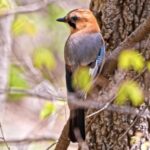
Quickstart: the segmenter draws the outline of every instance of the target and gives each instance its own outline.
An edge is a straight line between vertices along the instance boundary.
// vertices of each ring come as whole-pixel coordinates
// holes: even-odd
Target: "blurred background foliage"
[[[11,63],[9,68],[8,81],[8,90],[14,90],[14,92],[8,92],[7,110],[4,117],[0,115],[1,118],[4,118],[2,123],[4,126],[5,139],[21,139],[32,136],[37,138],[42,136],[43,137],[52,137],[55,139],[57,139],[64,124],[67,118],[68,114],[67,104],[64,100],[55,102],[54,99],[47,99],[48,96],[43,94],[51,92],[55,95],[60,92],[62,95],[66,95],[65,81],[64,72],[64,45],[67,38],[69,34],[69,28],[65,24],[56,22],[56,19],[60,17],[64,17],[68,11],[72,9],[84,7],[88,7],[89,3],[89,0],[65,1],[64,0],[60,1],[58,0],[51,3],[45,8],[35,12],[31,13],[17,14],[14,19],[11,30],[12,34],[12,44]],[[12,3],[15,1],[7,0],[0,0],[0,15],[8,11],[13,8],[14,9],[20,6],[33,4],[37,0],[15,0],[16,4]],[[54,142],[50,140],[49,142],[32,143],[32,141],[26,144],[9,144],[10,148],[14,150],[18,149],[27,150],[40,150],[45,149]],[[41,98],[32,96],[32,94],[27,95],[28,91],[38,94],[40,94],[44,97],[41,101]],[[0,149],[6,149],[5,144],[0,144]]]
[[[21,68],[14,65],[12,65],[10,66],[9,77],[9,81],[8,79],[9,83],[8,84],[10,88],[24,89],[28,89],[29,88],[29,84],[25,78],[24,78],[23,74],[23,70],[21,70]],[[26,95],[25,94],[21,94],[18,93],[14,94],[9,94],[9,100],[21,100],[22,97]]]
[[[141,105],[144,101],[143,102],[144,98],[143,95],[142,90],[138,84],[134,81],[127,80],[129,81],[123,81],[125,82],[121,84],[123,85],[121,85],[117,94],[116,102],[118,105],[122,105],[127,103],[128,102],[132,102],[130,103],[134,106],[138,106]]]
[[[15,20],[12,26],[12,30],[14,34],[14,36],[19,36],[19,35],[21,36],[22,34],[26,34],[30,36],[35,36],[37,32],[37,25],[35,20],[32,20],[28,17],[30,16],[24,15],[18,15]]]
[[[43,79],[46,77],[47,71],[53,71],[53,76],[58,75],[54,73],[58,71],[56,66],[60,65],[59,62],[63,63],[63,49],[64,45],[68,32],[68,30],[66,26],[57,22],[56,21],[57,18],[64,15],[68,11],[58,5],[54,4],[50,4],[47,8],[47,9],[39,13],[29,14],[17,15],[13,23],[12,28],[13,37],[17,40],[19,41],[14,44],[14,48],[15,47],[17,46],[17,50],[14,49],[15,55],[18,56],[18,54],[16,54],[18,50],[21,55],[19,55],[20,58],[16,57],[15,61],[13,62],[18,63],[22,63],[21,61],[25,59],[23,57],[28,55],[28,59],[31,59],[31,63],[30,70],[33,66],[37,71],[40,71]],[[32,43],[28,43],[28,41],[24,43],[24,41],[28,38],[30,38],[31,42]],[[62,74],[61,77],[63,77],[63,68],[61,67],[60,73]],[[19,49],[23,47],[21,46],[25,47],[23,49]],[[19,84],[16,82],[14,82],[14,84]],[[25,66],[23,66],[25,70],[26,70]],[[16,87],[18,86],[16,85],[12,85]],[[51,78],[50,76],[49,78],[45,78],[47,79]],[[59,79],[62,80],[62,78]]]
[[[83,91],[88,91],[92,85],[92,79],[90,75],[89,74],[89,68],[84,67],[82,68],[78,68],[75,72],[73,76],[73,85],[75,88],[76,89],[82,90]]]
[[[128,70],[133,69],[138,72],[141,72],[144,67],[145,63],[144,61],[144,57],[136,51],[134,50],[125,50],[122,52],[121,53],[119,57],[119,61],[118,59],[119,63],[118,64],[119,68]]]
[[[116,101],[117,104],[122,105],[129,101],[131,102],[133,106],[137,106],[141,105],[144,101],[144,97],[142,89],[138,84],[135,77],[135,80],[128,79],[128,80],[121,84],[118,91]],[[119,69],[126,71],[132,70],[138,73],[142,73],[145,69],[147,69],[150,70],[150,69],[149,69],[150,65],[149,61],[145,61],[144,57],[138,51],[134,50],[124,50],[119,56],[118,61],[118,65]]]
[[[35,67],[40,68],[38,69],[46,68],[52,70],[56,67],[56,60],[53,54],[49,49],[43,48],[37,48],[39,49],[35,50],[35,52],[33,56],[33,60]]]
[[[56,109],[55,105],[51,102],[46,102],[43,107],[40,113],[40,118],[43,119],[44,119],[48,117],[53,113],[57,110]]]
[[[1,0],[0,3],[0,9],[1,11],[6,10],[7,10],[11,7],[10,3],[6,0]]]

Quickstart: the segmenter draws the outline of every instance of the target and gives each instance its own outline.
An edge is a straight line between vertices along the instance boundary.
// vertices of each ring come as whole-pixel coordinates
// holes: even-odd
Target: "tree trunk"
[[[149,134],[149,130],[150,124],[148,116],[141,117],[137,117],[136,115],[116,112],[112,112],[105,110],[100,113],[92,118],[87,119],[87,134],[86,138],[90,150],[126,150],[130,149],[135,150],[141,149],[145,146],[144,144],[149,142],[150,137]],[[150,0],[91,0],[90,8],[94,13],[98,20],[100,25],[102,34],[106,42],[107,51],[112,51],[128,36],[142,23],[150,16]],[[136,79],[143,89],[145,96],[145,103],[140,107],[136,109],[140,111],[145,111],[145,106],[147,106],[148,99],[150,99],[150,91],[149,93],[150,85],[150,73],[147,71],[145,71]],[[142,42],[138,43],[135,47],[142,53],[146,60],[150,60],[150,36],[145,38]],[[112,87],[116,85],[121,75],[118,75],[117,73],[111,77],[111,81],[104,91],[109,91]],[[135,78],[136,72],[130,71],[125,77]],[[88,114],[94,112],[94,110],[88,110]],[[101,96],[101,93],[98,94]],[[146,110],[149,112],[149,109]],[[150,149],[150,143],[149,146]]]

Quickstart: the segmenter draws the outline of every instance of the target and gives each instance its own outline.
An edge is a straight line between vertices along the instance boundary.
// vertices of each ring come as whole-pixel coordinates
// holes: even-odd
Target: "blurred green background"
[[[65,41],[66,41],[69,34],[69,29],[66,24],[56,22],[57,18],[65,16],[68,11],[77,8],[88,8],[89,0],[79,0],[71,1],[61,0],[51,2],[48,6],[40,10],[30,13],[18,14],[14,16],[15,18],[11,26],[12,42],[12,50],[9,70],[8,79],[8,86],[9,91],[7,95],[7,100],[4,112],[0,114],[1,122],[5,138],[9,141],[8,143],[11,150],[44,150],[57,140],[66,121],[68,116],[68,110],[66,101],[56,101],[49,93],[56,95],[61,92],[63,98],[66,94],[64,71],[64,58],[63,54]],[[0,0],[0,15],[11,9],[16,9],[20,6],[24,6],[33,4],[39,1],[34,0],[16,0],[11,1],[7,0]],[[7,150],[6,145],[1,143],[0,146],[0,150]],[[77,145],[72,145],[69,149],[75,149]],[[30,139],[40,139],[37,143]],[[19,142],[18,142],[29,138],[29,141]],[[12,2],[16,2],[15,6]]]

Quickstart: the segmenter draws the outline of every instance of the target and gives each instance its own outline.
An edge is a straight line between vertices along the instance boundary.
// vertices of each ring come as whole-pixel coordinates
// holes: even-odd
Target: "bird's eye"
[[[74,16],[70,18],[75,21],[79,19],[78,18],[77,16]]]

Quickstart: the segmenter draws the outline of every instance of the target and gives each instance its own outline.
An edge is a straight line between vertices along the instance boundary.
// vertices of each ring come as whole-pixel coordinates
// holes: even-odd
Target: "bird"
[[[70,30],[70,34],[66,42],[64,50],[65,67],[66,77],[66,83],[68,95],[70,95],[76,93],[76,90],[73,85],[73,76],[75,71],[80,67],[88,67],[89,69],[89,74],[93,80],[98,76],[101,71],[102,70],[105,59],[105,43],[102,35],[97,21],[93,13],[88,9],[80,8],[76,8],[78,9],[71,10],[65,17],[59,18],[56,20],[59,22],[63,22],[69,25]],[[79,142],[78,139],[77,135],[75,131],[79,131],[80,136],[84,142],[85,138],[85,109],[83,108],[79,108],[73,105],[68,98],[68,104],[70,109],[69,126],[69,130],[68,135],[69,139],[73,142]]]

